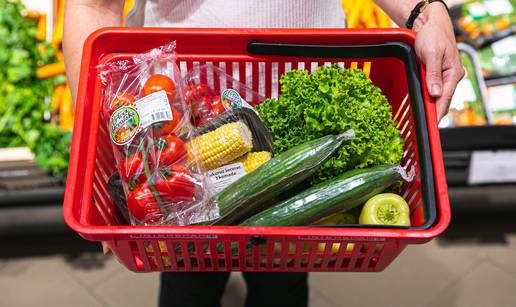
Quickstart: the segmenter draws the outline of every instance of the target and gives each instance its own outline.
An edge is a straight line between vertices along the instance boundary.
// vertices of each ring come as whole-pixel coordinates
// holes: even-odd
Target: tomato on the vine
[[[196,185],[195,179],[187,169],[179,165],[173,165],[161,168],[158,170],[155,185],[156,190],[162,195],[164,199],[174,202],[191,201],[195,195]]]
[[[192,105],[195,102],[203,98],[203,97],[207,97],[211,98],[211,97],[215,96],[215,94],[211,88],[207,85],[202,83],[198,84],[190,85],[184,87],[183,91],[185,100],[188,105]]]
[[[184,142],[178,137],[172,134],[171,135],[163,136],[157,140],[157,147],[159,154],[159,165],[164,166],[183,161],[186,157],[187,154]]]
[[[147,180],[142,152],[138,150],[124,159],[123,159],[118,163],[118,167],[120,175],[122,180],[128,184],[130,188]],[[153,159],[148,155],[146,160],[149,172],[153,172]]]
[[[137,151],[119,162],[119,169],[120,175],[123,181],[130,184],[130,181],[134,181],[141,182],[145,181],[146,177],[145,175],[143,161],[141,152]]]
[[[162,216],[159,203],[157,201],[150,186],[147,182],[143,182],[131,191],[129,193],[127,197],[127,205],[128,209],[134,217],[140,221],[153,222],[159,220]]]
[[[149,77],[145,83],[143,87],[142,93],[142,97],[146,96],[152,93],[160,91],[165,91],[170,104],[176,96],[176,87],[174,83],[167,75],[156,74]]]

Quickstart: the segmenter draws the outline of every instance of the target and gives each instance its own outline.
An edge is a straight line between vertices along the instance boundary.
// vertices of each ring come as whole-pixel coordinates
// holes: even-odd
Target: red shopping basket
[[[84,48],[70,163],[63,211],[67,224],[85,239],[104,242],[128,270],[141,272],[164,271],[380,271],[387,267],[408,244],[425,243],[444,231],[450,220],[450,211],[434,103],[425,90],[423,65],[416,59],[413,50],[415,37],[412,32],[400,29],[377,30],[297,29],[220,29],[108,28],[96,32],[89,37]],[[358,225],[342,227],[253,227],[231,226],[132,226],[115,224],[114,204],[106,189],[108,179],[115,169],[113,156],[104,123],[100,120],[101,86],[95,67],[100,63],[126,58],[173,40],[177,42],[178,59],[182,72],[201,64],[215,65],[268,98],[279,93],[278,79],[286,70],[300,68],[313,70],[318,66],[336,63],[344,67],[359,67],[369,74],[375,85],[380,87],[392,106],[394,117],[405,140],[403,167],[416,169],[416,180],[404,184],[399,191],[410,204],[412,228],[386,227],[371,228]]]

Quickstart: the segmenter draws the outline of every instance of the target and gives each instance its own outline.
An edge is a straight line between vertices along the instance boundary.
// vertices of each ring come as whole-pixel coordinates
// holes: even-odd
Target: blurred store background
[[[442,144],[453,215],[452,225],[443,237],[428,245],[412,247],[385,272],[377,274],[312,274],[312,306],[372,306],[376,300],[385,302],[382,306],[409,306],[516,306],[516,297],[512,289],[516,284],[516,227],[513,218],[516,211],[516,0],[469,0],[465,1],[448,1],[462,61],[467,73],[458,86],[448,114],[440,123]],[[137,275],[127,272],[111,257],[103,255],[100,245],[83,240],[65,226],[61,211],[74,116],[72,98],[66,81],[62,50],[64,0],[0,0],[0,306],[155,306],[158,281],[156,274]],[[342,4],[347,13],[348,28],[392,27],[389,17],[371,1],[343,0]],[[224,301],[226,306],[240,306],[244,290],[240,275],[235,273]],[[392,279],[413,290],[392,289]],[[50,300],[48,304],[37,304],[43,297]],[[135,2],[126,1],[126,13]],[[28,294],[18,294],[22,286]],[[351,298],[359,292],[361,299]]]

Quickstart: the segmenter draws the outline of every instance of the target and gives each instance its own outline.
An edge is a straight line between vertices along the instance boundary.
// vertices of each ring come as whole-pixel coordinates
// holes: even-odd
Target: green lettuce
[[[403,155],[403,140],[392,119],[392,112],[391,107],[386,98],[378,87],[374,86],[369,78],[360,69],[344,69],[335,65],[327,67],[320,67],[312,74],[304,70],[295,70],[288,72],[280,78],[281,88],[281,94],[278,99],[269,99],[256,108],[264,122],[270,130],[274,138],[274,144],[277,151],[282,152],[302,143],[325,135],[342,133],[351,128],[355,130],[356,138],[344,146],[322,165],[311,181],[317,183],[336,176],[350,169],[389,164],[396,164],[400,162]]]

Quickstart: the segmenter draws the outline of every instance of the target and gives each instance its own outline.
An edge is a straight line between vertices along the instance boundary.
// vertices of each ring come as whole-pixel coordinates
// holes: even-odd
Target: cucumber
[[[404,172],[400,166],[380,166],[372,168],[352,170],[332,179],[328,180],[308,189],[301,193],[267,209],[245,220],[241,225],[250,226],[302,226],[311,224],[326,216],[339,212],[351,209],[362,204],[370,198],[384,190],[398,180],[402,178]]]
[[[263,209],[270,204],[269,200],[304,180],[315,173],[320,164],[330,157],[336,150],[340,148],[343,142],[354,137],[353,129],[339,135],[329,135],[309,141],[278,154],[255,170],[239,179],[215,196],[214,201],[218,207],[220,218],[215,221],[215,225],[227,225],[240,222]]]

